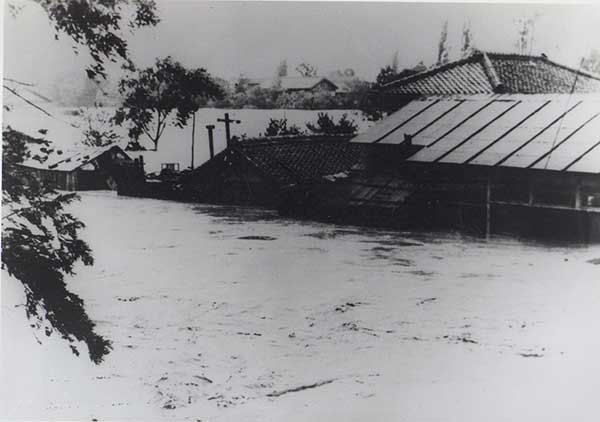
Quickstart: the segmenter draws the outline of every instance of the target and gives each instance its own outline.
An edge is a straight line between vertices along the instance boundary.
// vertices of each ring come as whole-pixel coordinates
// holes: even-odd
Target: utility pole
[[[486,239],[490,240],[489,239],[491,235],[491,185],[490,176],[487,177],[486,190],[486,226],[485,231]]]
[[[192,171],[194,168],[194,158],[195,130],[196,117],[196,113],[194,111],[193,115],[192,128],[192,134],[191,153],[191,165],[190,167]]]
[[[210,155],[211,160],[214,156],[214,150],[213,131],[216,125],[207,125],[206,128],[208,131],[209,146],[210,154]]]
[[[240,124],[242,122],[239,120],[234,120],[230,119],[229,114],[230,113],[225,113],[223,119],[217,119],[218,122],[222,122],[225,124],[226,136],[226,144],[228,148],[230,145],[231,140],[230,125],[232,123]]]

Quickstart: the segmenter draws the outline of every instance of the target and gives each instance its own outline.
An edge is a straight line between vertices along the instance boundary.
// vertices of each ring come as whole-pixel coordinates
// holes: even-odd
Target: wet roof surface
[[[449,99],[433,98],[413,101],[377,125],[353,139],[353,142],[396,144],[404,142],[406,136],[410,136],[413,144],[425,147],[407,160],[413,161],[512,167],[588,173],[600,173],[600,95],[572,95],[556,94],[552,95],[492,95],[462,96]]]

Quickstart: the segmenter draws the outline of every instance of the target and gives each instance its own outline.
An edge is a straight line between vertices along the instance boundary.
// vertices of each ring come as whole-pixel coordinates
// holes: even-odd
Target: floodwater
[[[102,365],[94,366],[83,355],[77,359],[61,339],[33,332],[25,319],[21,286],[3,272],[2,299],[2,402],[0,418],[16,419],[141,420],[273,420],[516,421],[596,421],[600,411],[597,394],[600,389],[600,264],[600,246],[543,245],[502,238],[487,241],[454,234],[404,233],[281,219],[270,210],[189,204],[115,196],[112,192],[85,193],[72,210],[88,225],[83,234],[94,252],[95,266],[79,268],[67,284],[83,298],[99,332],[112,340],[114,349]]]

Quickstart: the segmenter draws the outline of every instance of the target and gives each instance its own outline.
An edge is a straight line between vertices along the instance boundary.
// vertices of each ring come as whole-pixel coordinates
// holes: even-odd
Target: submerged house
[[[600,142],[600,102],[600,77],[552,62],[545,55],[537,56],[476,52],[472,56],[389,83],[382,88],[388,105],[397,111],[350,142],[369,145],[365,160],[337,178],[321,179],[305,190],[291,191],[281,207],[281,212],[328,221],[405,228],[454,228],[482,234],[507,233],[538,237],[567,238],[585,241],[600,241],[600,151],[596,142]]]
[[[349,143],[349,136],[299,136],[295,137],[275,137],[231,142],[227,148],[199,167],[183,176],[175,193],[179,198],[192,201],[220,204],[253,205],[275,207],[281,202],[282,196],[290,187],[308,184],[324,176],[338,173],[348,169],[361,160],[367,145],[359,143]]]
[[[371,148],[366,160],[333,182],[322,179],[312,187],[309,203],[292,195],[285,210],[292,213],[309,211],[312,217],[328,220],[399,227],[454,228],[482,234],[503,233],[584,241],[600,241],[600,95],[539,94],[535,95],[483,95],[429,98],[414,100],[380,123],[353,139],[352,143],[369,144]]]

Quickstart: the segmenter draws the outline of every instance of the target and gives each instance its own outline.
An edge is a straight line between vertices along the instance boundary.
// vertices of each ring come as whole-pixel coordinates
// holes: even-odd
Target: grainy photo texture
[[[2,5],[2,232],[0,420],[164,421],[400,421],[413,422],[598,421],[600,416],[600,48],[600,7],[589,4],[306,2],[213,2],[182,0],[5,0]]]

